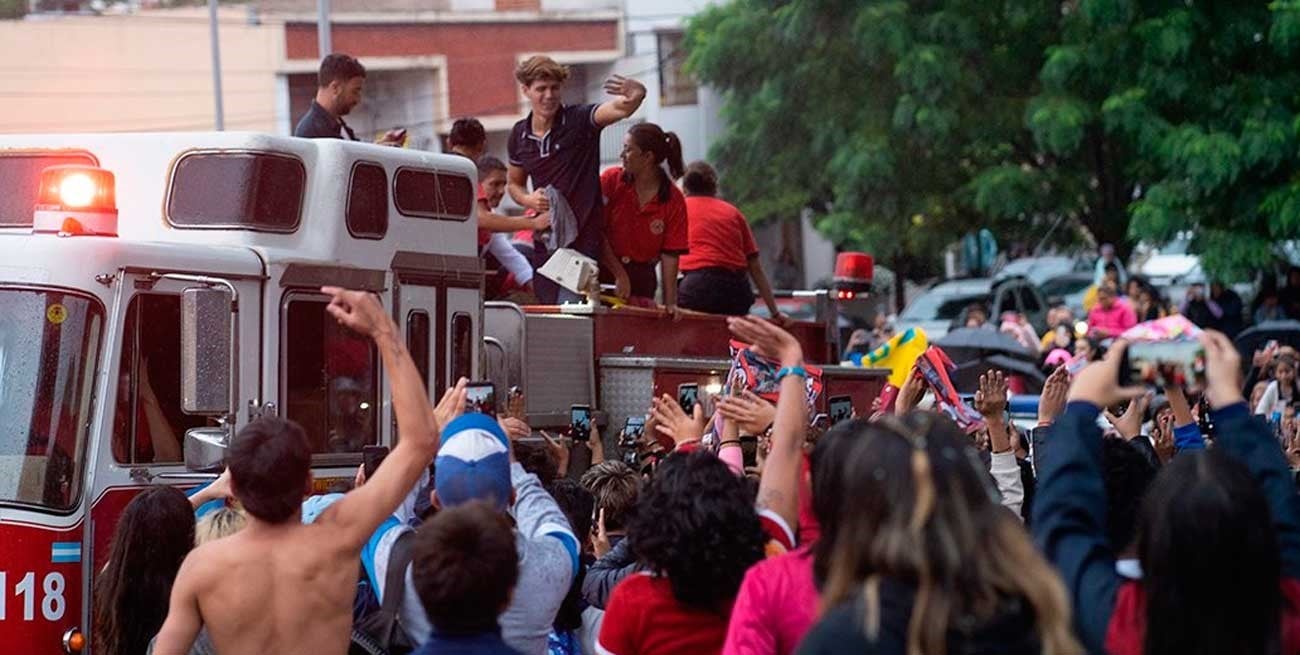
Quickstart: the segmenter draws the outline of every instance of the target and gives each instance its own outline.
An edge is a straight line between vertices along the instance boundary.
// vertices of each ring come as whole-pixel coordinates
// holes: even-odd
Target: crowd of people
[[[447,135],[446,151],[475,161],[478,169],[478,247],[491,275],[485,293],[488,298],[548,304],[578,300],[578,295],[535,273],[556,251],[567,247],[597,262],[601,279],[616,301],[644,307],[663,307],[665,317],[680,318],[684,311],[744,316],[755,302],[755,287],[774,318],[783,322],[748,222],[737,208],[719,197],[718,173],[704,161],[684,163],[679,136],[651,122],[637,122],[624,134],[619,164],[601,171],[600,135],[603,129],[633,116],[647,95],[639,80],[615,75],[603,87],[614,99],[594,104],[565,104],[562,99],[570,69],[543,55],[521,61],[514,76],[531,111],[513,126],[507,141],[508,163],[486,153],[488,136],[481,122],[471,116],[455,120]],[[353,57],[332,53],[320,63],[317,95],[295,129],[295,137],[357,139],[343,118],[363,100],[366,68]],[[401,147],[405,144],[405,131],[393,130],[382,136],[377,143]],[[521,217],[502,213],[505,196],[525,211]]]
[[[1055,369],[1039,399],[1037,428],[1022,432],[1008,419],[1008,375],[990,369],[972,390],[979,423],[966,430],[929,404],[929,383],[917,367],[896,393],[884,393],[871,410],[826,429],[811,418],[810,374],[799,341],[776,324],[753,317],[729,318],[732,337],[773,368],[772,388],[735,390],[717,399],[713,417],[668,396],[654,399],[638,451],[667,450],[653,467],[605,457],[599,429],[590,430],[591,465],[580,470],[561,439],[535,435],[513,404],[499,416],[467,411],[464,379],[433,406],[391,317],[371,294],[326,287],[332,317],[375,343],[389,374],[393,411],[402,438],[377,468],[358,470],[352,491],[313,496],[309,437],[292,421],[263,417],[240,429],[218,480],[188,493],[157,487],[132,500],[116,529],[104,571],[96,578],[93,644],[104,655],[246,653],[366,653],[579,655],[908,653],[1186,654],[1300,653],[1300,439],[1296,353],[1282,346],[1254,353],[1247,377],[1232,342],[1217,330],[1200,335],[1207,370],[1203,387],[1150,389],[1120,384],[1125,341],[1104,341],[1105,353],[1076,373]],[[757,440],[754,462],[743,451],[747,440]]]

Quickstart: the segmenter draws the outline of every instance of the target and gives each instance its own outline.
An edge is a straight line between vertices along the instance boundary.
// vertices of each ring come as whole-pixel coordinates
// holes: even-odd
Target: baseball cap
[[[472,413],[463,415],[454,420],[443,430],[442,443],[435,461],[434,484],[441,506],[450,507],[474,500],[486,500],[503,510],[507,508],[512,490],[508,439],[496,421],[488,415]]]

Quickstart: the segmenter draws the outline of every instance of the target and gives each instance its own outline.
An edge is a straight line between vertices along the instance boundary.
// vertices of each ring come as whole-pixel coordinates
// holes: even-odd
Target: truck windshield
[[[93,388],[103,325],[103,309],[96,300],[62,291],[9,288],[0,288],[0,502],[35,505],[62,511],[72,509],[79,498],[82,463],[92,411]]]

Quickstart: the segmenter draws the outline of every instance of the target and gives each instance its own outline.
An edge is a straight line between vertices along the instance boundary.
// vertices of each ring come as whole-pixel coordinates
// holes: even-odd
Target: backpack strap
[[[397,537],[390,552],[385,579],[382,603],[376,617],[381,627],[379,634],[385,646],[389,646],[393,636],[405,590],[405,574],[412,557],[412,548],[415,531],[406,531]]]

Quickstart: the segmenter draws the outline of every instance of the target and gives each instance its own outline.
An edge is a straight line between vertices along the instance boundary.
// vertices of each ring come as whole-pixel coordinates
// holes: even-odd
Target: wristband
[[[776,377],[777,381],[779,382],[789,375],[794,375],[804,379],[808,376],[807,372],[803,366],[788,366],[778,370]]]
[[[733,444],[737,446],[741,446],[742,444],[741,440],[737,439],[731,439],[720,442],[719,447],[720,449],[729,445]]]

